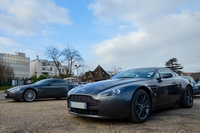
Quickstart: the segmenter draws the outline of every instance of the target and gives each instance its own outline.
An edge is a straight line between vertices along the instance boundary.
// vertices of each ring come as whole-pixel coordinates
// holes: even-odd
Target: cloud
[[[16,35],[35,35],[39,29],[43,29],[44,24],[58,24],[67,25],[71,24],[71,21],[67,9],[62,7],[57,6],[52,0],[11,0],[7,1],[0,1],[0,18],[1,22],[0,29],[7,33],[10,33]]]
[[[177,58],[180,64],[184,65],[184,70],[189,71],[194,70],[199,70],[200,64],[197,57],[200,56],[199,51],[200,47],[199,43],[200,33],[200,2],[198,1],[189,2],[185,0],[179,0],[175,2],[169,1],[159,1],[155,0],[149,1],[143,1],[145,0],[137,1],[125,2],[121,0],[98,0],[87,7],[94,12],[93,13],[96,17],[99,22],[104,24],[106,23],[109,25],[120,23],[130,24],[134,27],[137,27],[138,31],[133,31],[127,34],[123,35],[119,32],[114,38],[108,39],[93,45],[93,55],[99,60],[95,63],[99,63],[105,66],[110,67],[114,65],[126,69],[134,67],[160,66],[164,66],[166,61],[167,61],[171,58]]]
[[[16,42],[10,39],[4,37],[0,37],[0,46],[12,47],[13,46],[18,46],[21,45]]]

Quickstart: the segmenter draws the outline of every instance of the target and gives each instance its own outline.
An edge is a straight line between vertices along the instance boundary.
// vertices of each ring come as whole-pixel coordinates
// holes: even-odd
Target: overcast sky
[[[165,66],[165,62],[172,58],[177,58],[179,63],[184,67],[182,71],[189,72],[197,72],[200,68],[200,0],[125,0],[41,0],[0,0],[0,53],[15,54],[15,51],[24,53],[33,61],[38,54],[40,59],[46,59],[44,51],[48,46],[52,45],[56,46],[61,50],[66,47],[66,44],[73,46],[73,48],[80,52],[89,70],[94,70],[100,64],[106,70],[115,67],[124,70],[138,67]]]

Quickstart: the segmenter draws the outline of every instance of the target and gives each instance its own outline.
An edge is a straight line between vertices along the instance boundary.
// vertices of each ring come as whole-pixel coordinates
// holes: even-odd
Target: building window
[[[42,70],[45,70],[45,67],[42,67]]]
[[[46,66],[46,62],[42,62],[42,66]]]

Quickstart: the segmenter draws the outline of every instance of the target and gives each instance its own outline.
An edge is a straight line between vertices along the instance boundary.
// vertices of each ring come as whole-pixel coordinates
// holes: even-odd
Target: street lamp
[[[75,66],[77,70],[77,83],[78,81],[78,68],[82,66],[80,65],[75,65]]]

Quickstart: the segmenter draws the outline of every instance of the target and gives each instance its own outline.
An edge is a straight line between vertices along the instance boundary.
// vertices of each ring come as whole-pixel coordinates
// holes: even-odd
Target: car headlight
[[[117,88],[112,88],[114,89],[110,89],[98,94],[98,96],[102,97],[107,96],[111,96],[120,94],[124,89],[125,88],[119,88],[121,89]]]
[[[22,88],[16,88],[9,91],[12,92],[12,93],[20,90]]]
[[[194,86],[194,89],[198,89],[199,87],[198,86]]]

